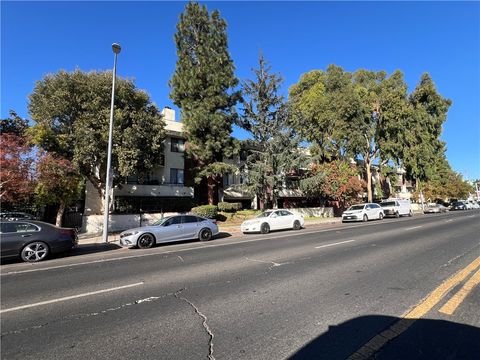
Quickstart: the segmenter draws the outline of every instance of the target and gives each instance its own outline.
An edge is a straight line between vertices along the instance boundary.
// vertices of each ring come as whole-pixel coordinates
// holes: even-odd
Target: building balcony
[[[164,183],[160,185],[150,185],[128,184],[122,184],[115,187],[113,191],[114,197],[121,196],[155,197],[194,197],[194,191],[193,187],[188,187],[181,184],[166,184]]]
[[[228,187],[223,190],[223,194],[225,199],[231,199],[229,200],[236,199],[252,199],[253,197],[251,194],[244,190],[243,190],[238,186],[233,185]]]

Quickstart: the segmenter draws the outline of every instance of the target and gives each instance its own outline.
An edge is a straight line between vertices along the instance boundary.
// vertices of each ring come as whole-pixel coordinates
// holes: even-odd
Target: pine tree
[[[248,190],[259,198],[261,207],[277,207],[278,194],[284,183],[288,174],[296,173],[302,160],[302,154],[298,148],[299,143],[296,135],[288,125],[289,112],[282,96],[278,94],[279,89],[283,80],[279,75],[270,73],[271,68],[266,62],[262,55],[259,56],[259,69],[254,69],[255,79],[245,81],[243,85],[243,94],[248,100],[244,102],[244,113],[243,118],[245,128],[251,132],[253,139],[253,145],[247,160],[248,176],[246,185]]]
[[[234,107],[240,99],[240,92],[233,89],[238,85],[238,81],[234,74],[234,65],[228,50],[226,24],[216,9],[210,14],[205,6],[191,1],[186,5],[185,10],[180,16],[175,37],[178,58],[176,64],[176,70],[170,82],[171,91],[170,97],[180,109],[187,136],[187,154],[196,162],[197,181],[206,177],[208,185],[208,200],[211,205],[216,202],[217,189],[221,175],[233,169],[223,162],[223,158],[232,156],[238,150],[238,145],[231,136],[232,124],[238,119]]]

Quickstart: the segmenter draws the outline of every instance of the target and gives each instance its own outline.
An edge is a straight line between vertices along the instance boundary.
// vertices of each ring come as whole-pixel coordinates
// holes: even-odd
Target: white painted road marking
[[[415,229],[423,227],[423,225],[418,225],[420,226],[416,226],[405,229],[406,231]]]
[[[82,297],[94,295],[123,289],[137,286],[145,284],[142,282],[126,285],[118,287],[100,290],[81,294],[61,298],[30,304],[24,305],[6,309],[0,310],[0,314],[13,311],[45,305],[58,302],[69,300]]]
[[[357,240],[346,240],[348,241],[343,241],[335,243],[328,244],[315,247],[317,249],[327,247],[338,245],[346,243],[354,242]]]

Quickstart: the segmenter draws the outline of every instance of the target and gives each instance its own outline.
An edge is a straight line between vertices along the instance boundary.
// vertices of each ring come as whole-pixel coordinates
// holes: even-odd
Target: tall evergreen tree
[[[418,188],[422,182],[428,181],[434,177],[437,168],[435,164],[442,161],[445,153],[445,143],[440,138],[443,124],[446,120],[448,110],[452,102],[448,99],[442,97],[437,91],[434,83],[429,74],[424,73],[421,78],[419,83],[409,97],[409,101],[412,109],[411,115],[405,128],[402,159],[403,165],[406,168],[407,174],[415,180]]]
[[[248,176],[247,181],[247,188],[260,199],[260,207],[276,207],[279,192],[285,182],[287,175],[297,172],[302,160],[302,154],[298,148],[299,143],[298,138],[292,129],[288,126],[289,112],[282,96],[277,93],[283,81],[279,75],[270,73],[271,68],[260,54],[258,70],[254,68],[255,80],[246,80],[243,84],[243,94],[247,99],[244,103],[244,113],[243,118],[245,128],[251,132],[253,139],[253,146],[247,159]]]
[[[181,110],[181,114],[185,127],[187,138],[187,154],[192,157],[196,164],[198,173],[197,180],[201,177],[206,177],[208,185],[208,200],[210,204],[215,203],[219,181],[223,173],[231,171],[231,167],[223,162],[223,158],[232,156],[238,150],[238,145],[231,136],[232,126],[237,118],[235,106],[240,99],[240,92],[233,89],[238,85],[238,81],[234,74],[234,65],[228,50],[226,27],[226,22],[220,17],[220,13],[215,10],[210,14],[205,6],[191,1],[186,5],[185,10],[180,16],[175,37],[178,58],[176,64],[176,69],[170,82],[171,90],[170,97]]]

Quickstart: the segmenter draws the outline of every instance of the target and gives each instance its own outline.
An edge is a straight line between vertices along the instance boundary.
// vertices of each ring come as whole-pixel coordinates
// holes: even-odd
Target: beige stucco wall
[[[103,203],[102,199],[97,190],[89,180],[86,181],[85,200],[85,208],[84,215],[99,214],[103,214]]]

